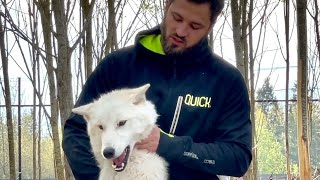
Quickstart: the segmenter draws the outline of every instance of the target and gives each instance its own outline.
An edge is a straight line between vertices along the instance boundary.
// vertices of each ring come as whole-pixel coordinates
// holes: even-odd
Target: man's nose
[[[189,32],[188,26],[185,24],[181,24],[177,27],[176,32],[179,37],[186,37],[188,34],[188,30]]]

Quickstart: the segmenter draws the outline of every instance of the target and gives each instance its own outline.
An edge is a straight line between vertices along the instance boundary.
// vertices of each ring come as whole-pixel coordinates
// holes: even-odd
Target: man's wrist
[[[160,136],[159,143],[156,153],[157,151],[157,154],[164,158],[168,161],[173,161],[179,159],[185,150],[185,147],[183,143],[184,142],[183,137],[180,137],[169,134],[161,130],[160,131]]]

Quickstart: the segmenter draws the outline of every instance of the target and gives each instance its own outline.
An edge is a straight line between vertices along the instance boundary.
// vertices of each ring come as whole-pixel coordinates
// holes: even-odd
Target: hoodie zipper
[[[172,121],[170,129],[169,134],[174,134],[179,120],[179,117],[180,113],[183,100],[183,96],[179,96],[177,100],[177,102],[175,110]],[[177,66],[176,68],[177,64],[176,59],[173,59],[173,76],[171,85],[170,89],[174,88],[172,87],[175,83],[177,78]],[[171,90],[170,91],[171,93]]]
[[[174,134],[179,120],[179,117],[180,113],[183,100],[183,96],[179,96],[177,102],[175,111],[172,121],[170,129],[169,134]]]

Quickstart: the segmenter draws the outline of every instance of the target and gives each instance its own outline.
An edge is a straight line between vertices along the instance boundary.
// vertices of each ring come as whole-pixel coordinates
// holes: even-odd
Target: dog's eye
[[[117,126],[120,127],[125,125],[127,121],[125,120],[118,122]]]
[[[99,129],[103,130],[104,129],[102,125],[98,125]]]

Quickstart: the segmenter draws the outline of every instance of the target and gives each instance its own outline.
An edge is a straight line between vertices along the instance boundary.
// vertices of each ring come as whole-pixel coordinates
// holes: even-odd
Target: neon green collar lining
[[[159,54],[165,55],[165,54],[162,47],[161,40],[161,34],[153,34],[151,35],[147,35],[141,38],[139,41],[143,46],[151,51],[152,51]]]

